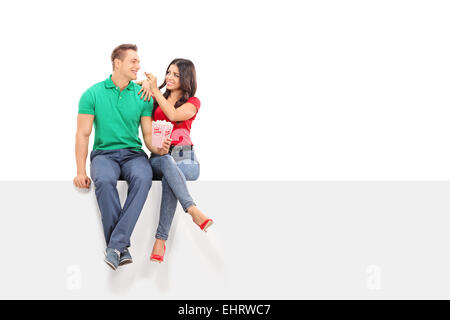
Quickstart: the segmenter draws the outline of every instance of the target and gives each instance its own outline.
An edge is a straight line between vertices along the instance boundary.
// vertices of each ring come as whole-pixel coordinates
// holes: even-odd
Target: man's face
[[[136,51],[132,50],[127,50],[124,58],[122,62],[119,58],[117,63],[115,72],[116,71],[126,78],[130,80],[136,80],[137,78],[137,73],[140,69],[140,61]]]

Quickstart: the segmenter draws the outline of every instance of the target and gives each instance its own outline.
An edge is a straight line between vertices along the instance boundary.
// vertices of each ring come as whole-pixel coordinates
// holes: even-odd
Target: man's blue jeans
[[[130,237],[147,198],[152,182],[152,170],[145,152],[128,149],[118,149],[114,150],[93,150],[90,155],[91,165],[91,176],[95,187],[95,191],[101,215],[105,238],[107,247],[119,250],[121,253],[126,248],[130,246]],[[116,185],[119,179],[125,180],[128,185],[128,192],[126,201],[122,209]]]
[[[195,205],[187,188],[186,180],[197,180],[200,172],[199,163],[195,155],[194,150],[181,150],[174,149],[171,154],[167,154],[162,156],[151,153],[150,162],[154,175],[155,180],[161,179],[162,183],[162,197],[160,209],[160,216],[159,223],[156,235],[157,239],[167,240],[169,232],[176,209],[178,199],[185,213],[190,206]]]

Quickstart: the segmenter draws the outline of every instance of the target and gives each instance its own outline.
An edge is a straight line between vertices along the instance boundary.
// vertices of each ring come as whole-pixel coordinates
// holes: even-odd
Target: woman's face
[[[167,90],[168,89],[171,90],[176,90],[180,88],[180,77],[179,70],[177,66],[173,64],[174,65],[170,65],[169,69],[165,77]]]

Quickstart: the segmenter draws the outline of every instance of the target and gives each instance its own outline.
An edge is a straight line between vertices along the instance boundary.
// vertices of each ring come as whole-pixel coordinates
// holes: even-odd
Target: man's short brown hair
[[[123,60],[125,56],[125,52],[130,49],[136,51],[137,53],[137,46],[133,44],[121,44],[114,49],[111,55],[111,59],[113,68],[114,71],[114,60],[117,59]]]

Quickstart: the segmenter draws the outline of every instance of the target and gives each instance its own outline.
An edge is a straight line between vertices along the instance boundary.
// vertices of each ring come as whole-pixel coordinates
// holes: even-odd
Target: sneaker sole
[[[105,258],[104,260],[108,266],[109,266],[115,271],[116,271],[116,267],[111,263],[107,260]]]
[[[131,259],[126,259],[122,260],[119,264],[119,266],[121,266],[133,263],[133,260]]]

